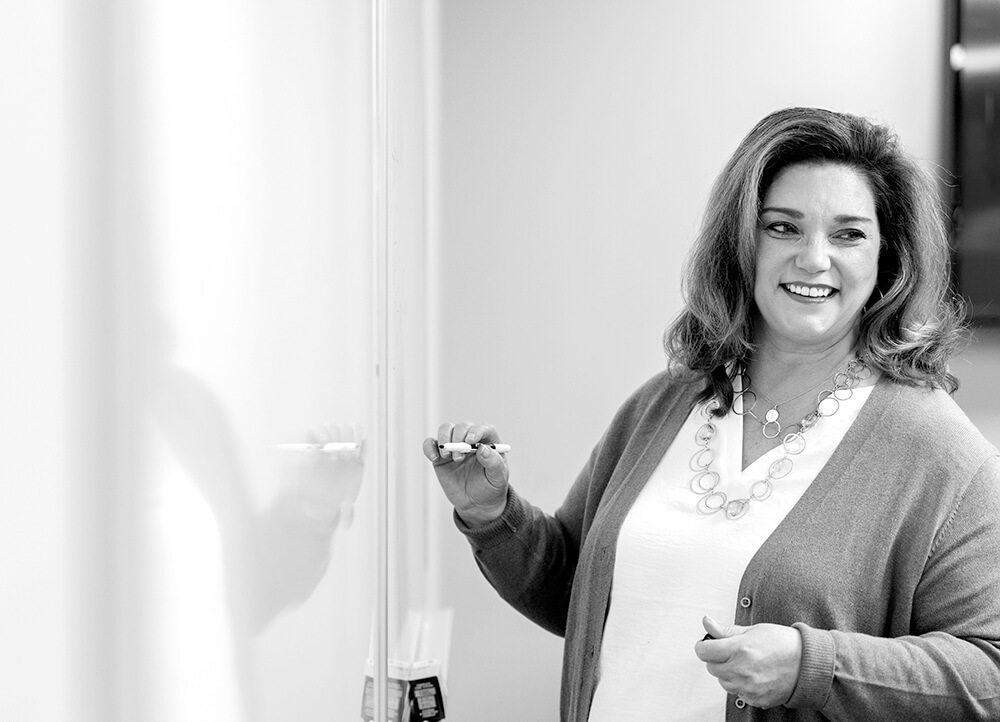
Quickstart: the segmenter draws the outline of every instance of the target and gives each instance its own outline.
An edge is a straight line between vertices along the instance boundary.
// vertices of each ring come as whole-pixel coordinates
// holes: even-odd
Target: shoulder
[[[957,519],[976,522],[958,513],[970,506],[976,509],[1000,509],[1000,453],[978,430],[952,398],[940,389],[905,385],[882,377],[878,382],[837,452],[839,494],[830,497],[850,502],[841,510],[858,519],[867,519],[886,534],[892,529],[907,536],[911,548],[931,550],[944,529],[962,527],[952,523]]]
[[[865,443],[875,456],[872,460],[882,473],[904,472],[910,475],[955,480],[968,479],[977,474],[986,462],[1000,453],[980,432],[949,394],[936,388],[910,386],[883,378],[879,381],[862,414],[858,419],[858,431],[865,439]]]
[[[930,436],[944,443],[978,447],[985,451],[991,450],[995,453],[996,449],[982,434],[952,397],[942,389],[919,386],[910,386],[882,379],[878,384],[893,387],[894,397],[889,410],[899,427],[911,429],[923,436]]]
[[[699,394],[704,387],[703,382],[680,377],[670,370],[664,370],[649,379],[635,390],[620,406],[607,429],[597,449],[613,455],[619,455],[628,443],[671,428],[683,422],[691,411]]]
[[[683,408],[686,415],[704,386],[702,381],[682,377],[672,370],[667,369],[658,373],[639,386],[625,401],[618,410],[615,419],[619,423],[637,419],[652,412],[665,413],[676,407]]]

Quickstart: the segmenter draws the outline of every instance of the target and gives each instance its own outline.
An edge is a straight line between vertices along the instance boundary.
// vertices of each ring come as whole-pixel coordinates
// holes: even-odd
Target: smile
[[[781,284],[784,289],[793,295],[810,298],[827,298],[837,291],[828,286],[811,286],[799,284]]]

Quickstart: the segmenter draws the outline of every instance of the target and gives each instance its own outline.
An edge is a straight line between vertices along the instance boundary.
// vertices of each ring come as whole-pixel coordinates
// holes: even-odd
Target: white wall
[[[1000,448],[1000,387],[996,383],[997,374],[1000,369],[1000,328],[993,327],[973,328],[972,340],[963,353],[951,363],[951,369],[959,378],[961,384],[955,395],[955,399],[988,440]]]
[[[514,483],[520,492],[546,510],[553,511],[618,405],[632,389],[663,366],[660,335],[679,308],[680,265],[695,232],[711,181],[742,136],[767,112],[788,105],[816,105],[873,116],[895,126],[906,145],[920,157],[936,162],[941,156],[944,7],[938,0],[821,3],[786,0],[681,3],[535,0],[447,0],[442,3],[440,311],[441,419],[478,419],[494,423],[514,448],[510,458]],[[450,717],[481,722],[556,719],[561,643],[505,607],[480,576],[465,543],[448,523],[443,526],[444,600],[456,607]]]

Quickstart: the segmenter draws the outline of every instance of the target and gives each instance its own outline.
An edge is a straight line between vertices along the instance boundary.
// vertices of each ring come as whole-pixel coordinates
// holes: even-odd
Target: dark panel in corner
[[[954,0],[952,24],[956,38],[950,57],[953,72],[955,161],[958,184],[955,217],[956,248],[955,271],[958,289],[967,302],[974,321],[1000,324],[1000,3],[995,0]]]

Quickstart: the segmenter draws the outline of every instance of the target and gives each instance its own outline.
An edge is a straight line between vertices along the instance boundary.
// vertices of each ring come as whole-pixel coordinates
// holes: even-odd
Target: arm
[[[528,503],[507,485],[506,467],[497,466],[491,482],[494,489],[503,490],[492,510],[472,517],[464,510],[470,498],[459,491],[472,488],[480,502],[487,498],[480,492],[490,492],[477,476],[474,487],[455,482],[451,461],[436,454],[436,440],[425,440],[425,452],[456,511],[456,525],[468,537],[481,570],[500,595],[529,618],[556,634],[565,635],[569,602],[582,548],[586,562],[586,546],[595,514],[611,479],[624,480],[651,445],[658,451],[647,456],[657,461],[687,416],[699,387],[670,383],[668,372],[662,372],[643,385],[621,406],[557,512],[550,516]],[[442,425],[438,440],[456,440],[466,434],[471,425]],[[499,441],[494,431],[483,426],[484,439]],[[461,471],[461,461],[454,471]]]
[[[485,577],[504,599],[524,615],[544,628],[560,636],[564,636],[570,595],[581,543],[586,499],[592,484],[592,472],[596,448],[590,460],[578,476],[565,501],[555,515],[548,515],[519,496],[513,488],[508,488],[507,503],[501,517],[485,525],[470,528],[456,512],[455,521],[472,546],[476,561]]]
[[[468,538],[481,571],[498,593],[516,609],[544,628],[560,636],[564,635],[570,597],[582,535],[582,525],[596,450],[577,480],[566,501],[555,516],[548,515],[521,498],[509,484],[509,470],[504,456],[482,445],[474,454],[462,454],[440,450],[439,445],[451,441],[480,442],[499,442],[499,435],[491,426],[467,423],[443,424],[438,431],[438,437],[424,440],[424,454],[433,465],[440,484],[454,507],[454,523]]]

